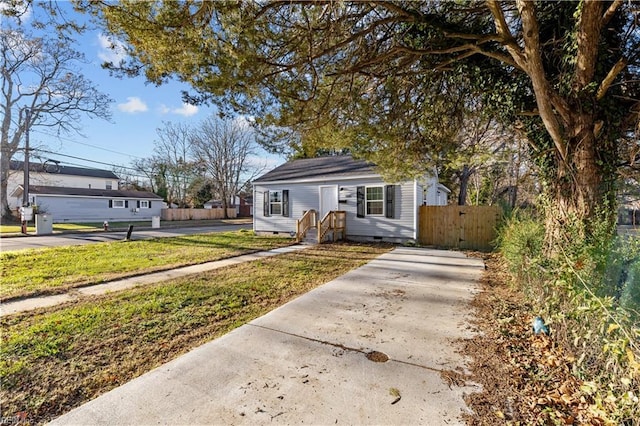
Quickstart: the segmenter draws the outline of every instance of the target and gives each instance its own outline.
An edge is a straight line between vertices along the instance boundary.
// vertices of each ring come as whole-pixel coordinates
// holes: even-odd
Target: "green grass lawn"
[[[116,293],[84,299],[78,302],[0,318],[2,330],[0,353],[0,394],[3,418],[10,418],[23,411],[31,424],[45,423],[67,411],[259,316],[292,299],[365,263],[390,249],[389,245],[328,244],[252,262],[232,266],[201,274]]]
[[[162,270],[226,258],[258,250],[266,250],[291,244],[292,240],[287,238],[265,237],[257,237],[250,231],[228,232],[153,239],[139,241],[99,243],[88,245],[49,248],[0,253],[0,300],[31,295],[63,292],[77,286],[101,282],[131,275]]]
[[[97,229],[97,227],[92,224],[59,224],[55,223],[53,226],[53,231],[84,230],[88,231]],[[0,234],[4,234],[21,233],[21,225],[11,224],[13,225],[0,225]],[[35,233],[36,230],[35,225],[30,222],[27,227],[27,233]]]
[[[97,223],[54,223],[52,226],[54,232],[75,231],[90,231],[103,230],[103,222]],[[141,221],[137,222],[109,222],[109,229],[119,229],[126,228],[131,224],[135,226],[140,226],[151,227],[151,221]],[[6,234],[21,233],[21,225],[12,224],[10,225],[0,225],[0,234]],[[29,222],[27,229],[27,233],[35,233],[36,231],[35,224]]]
[[[94,222],[92,223],[53,223],[53,232],[78,231],[103,231],[103,222]],[[231,221],[228,223],[233,223],[236,219],[223,220],[222,218],[217,220],[200,220],[178,221],[167,221],[161,222],[163,227],[171,227],[176,225],[185,226],[204,226],[227,221]],[[109,222],[109,230],[125,230],[130,225],[134,225],[134,227],[151,227],[152,221],[131,221],[115,222]],[[5,234],[13,234],[21,232],[21,224],[0,224],[0,235]],[[36,232],[35,225],[33,222],[28,222],[27,232],[32,234]]]

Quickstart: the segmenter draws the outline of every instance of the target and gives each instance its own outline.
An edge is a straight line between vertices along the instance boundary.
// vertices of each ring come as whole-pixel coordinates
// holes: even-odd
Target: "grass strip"
[[[12,418],[21,413],[31,422],[38,424],[51,420],[75,407],[253,319],[270,311],[284,303],[365,263],[390,249],[389,245],[332,244],[313,247],[302,251],[228,267],[194,276],[161,283],[151,286],[93,298],[68,305],[2,318],[0,324],[3,330],[0,352],[0,395],[3,418]]]
[[[52,225],[54,232],[77,231],[87,232],[96,231],[102,231],[104,222],[84,222],[80,223],[66,222],[57,222]],[[186,226],[190,227],[201,226],[208,226],[213,224],[226,223],[236,223],[237,219],[207,219],[203,220],[173,221],[162,221],[162,228],[168,228]],[[129,225],[134,225],[136,228],[141,227],[152,227],[152,220],[144,220],[142,221],[109,221],[109,229],[114,230],[118,229],[122,230],[126,230]],[[0,235],[5,234],[10,234],[21,233],[21,224],[6,224],[0,224]],[[32,234],[36,232],[35,222],[28,222],[27,233]]]
[[[258,250],[267,250],[292,244],[292,239],[284,238],[255,236],[252,231],[243,230],[234,232],[216,233],[152,239],[148,240],[99,243],[81,246],[71,246],[0,253],[0,301],[17,297],[64,292],[71,288],[89,284],[98,283],[128,276],[207,262],[231,257]]]

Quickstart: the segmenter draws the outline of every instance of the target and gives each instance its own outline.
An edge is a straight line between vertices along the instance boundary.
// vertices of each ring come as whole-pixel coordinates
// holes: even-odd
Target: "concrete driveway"
[[[473,336],[468,320],[471,315],[468,304],[478,290],[477,282],[484,268],[483,262],[455,252],[408,248],[398,248],[366,265],[312,291],[216,340],[210,342],[56,419],[52,424],[182,424],[409,424],[440,425],[463,424],[460,415],[467,411],[462,394],[479,390],[472,384],[457,386],[456,374],[465,371],[466,361],[458,352],[457,340]]]

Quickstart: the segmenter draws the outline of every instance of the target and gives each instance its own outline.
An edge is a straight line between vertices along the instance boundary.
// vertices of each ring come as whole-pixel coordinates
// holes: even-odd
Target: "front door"
[[[320,186],[320,210],[319,219],[322,219],[329,211],[333,211],[338,210],[338,186]]]

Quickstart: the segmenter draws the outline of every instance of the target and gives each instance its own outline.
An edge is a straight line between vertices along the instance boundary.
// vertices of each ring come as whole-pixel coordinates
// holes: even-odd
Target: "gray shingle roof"
[[[376,174],[375,167],[373,164],[363,160],[356,160],[349,156],[330,156],[328,157],[323,157],[293,160],[273,169],[255,180],[255,182],[286,181],[290,180],[315,179],[326,177],[351,177]]]
[[[33,194],[50,195],[62,195],[85,196],[95,197],[116,198],[156,199],[161,199],[163,198],[151,192],[145,191],[119,190],[94,189],[86,188],[76,188],[29,185],[29,192]]]
[[[114,172],[107,170],[99,169],[95,169],[58,165],[53,164],[45,166],[44,164],[30,162],[29,167],[30,172],[80,176],[92,177],[118,180],[119,178]],[[12,160],[10,163],[10,170],[22,171],[24,168],[24,162]]]

